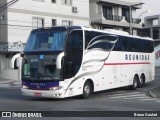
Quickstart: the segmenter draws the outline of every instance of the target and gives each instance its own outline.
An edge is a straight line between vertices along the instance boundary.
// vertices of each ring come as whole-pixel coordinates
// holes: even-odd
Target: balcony
[[[16,42],[6,42],[0,43],[0,52],[20,52],[24,50],[25,44],[20,42],[20,41]]]
[[[114,15],[103,15],[103,17],[107,20],[118,21],[120,21],[124,18],[122,16]]]
[[[119,21],[120,22],[123,18],[123,16],[113,15],[103,15],[103,16],[106,20]],[[131,23],[138,24],[140,24],[141,20],[142,19],[132,18]],[[129,17],[125,17],[125,19],[129,24],[130,22],[130,18]]]
[[[100,13],[96,14],[91,16],[91,20],[92,24],[100,24],[114,26],[125,27],[129,27],[129,25],[130,19],[128,18],[123,17],[125,16],[111,15]],[[130,25],[134,25],[135,28],[142,28],[142,24],[140,24],[141,20],[142,19],[138,19],[132,18],[131,22],[132,24]]]
[[[138,24],[140,24],[141,20],[142,19],[132,18],[131,21],[131,23]],[[125,20],[129,23],[130,22],[130,18],[129,17],[125,17]]]

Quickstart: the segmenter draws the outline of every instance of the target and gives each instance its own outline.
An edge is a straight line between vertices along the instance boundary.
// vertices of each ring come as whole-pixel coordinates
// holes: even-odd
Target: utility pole
[[[130,15],[129,26],[129,31],[130,35],[134,35],[133,34],[132,27],[133,29],[132,22],[133,24],[132,15],[132,8],[139,5],[146,4],[144,3],[136,3],[138,4],[133,4],[129,6]]]
[[[131,36],[132,34],[132,6],[129,6],[130,15],[129,20],[129,32]]]

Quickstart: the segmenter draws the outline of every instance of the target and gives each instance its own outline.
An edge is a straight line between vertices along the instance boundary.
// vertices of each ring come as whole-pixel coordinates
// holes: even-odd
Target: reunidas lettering
[[[149,55],[140,55],[130,54],[126,54],[125,56],[125,60],[149,60],[149,58],[150,60]]]

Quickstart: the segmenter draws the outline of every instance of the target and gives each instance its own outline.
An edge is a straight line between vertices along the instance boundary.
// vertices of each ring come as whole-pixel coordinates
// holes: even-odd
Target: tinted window
[[[62,30],[47,30],[49,31],[45,30],[41,30],[43,31],[39,31],[33,32],[31,33],[28,39],[27,44],[24,50],[25,51],[62,51],[64,49],[64,45],[66,36],[66,32]]]
[[[67,44],[67,49],[83,49],[83,32],[80,30],[74,30],[76,31],[72,31],[69,36]]]
[[[132,38],[123,36],[119,36],[119,38],[116,44],[115,45],[114,49],[112,50],[117,51],[121,51],[136,52],[141,52],[150,53],[154,51],[153,41],[145,40],[136,38]]]
[[[85,43],[86,49],[98,49],[111,50],[113,48],[114,44],[114,43],[117,39],[117,36],[103,33],[97,32],[86,31],[85,34],[85,41],[86,41]]]
[[[102,35],[101,33],[90,31],[85,31],[85,48],[86,48],[91,40],[97,36]]]
[[[128,46],[128,41],[127,37],[119,36],[118,40],[115,45],[113,50],[116,51],[128,51],[129,47]]]

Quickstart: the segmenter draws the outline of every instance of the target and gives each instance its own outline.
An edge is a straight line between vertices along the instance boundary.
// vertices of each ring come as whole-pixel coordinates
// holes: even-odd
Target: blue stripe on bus
[[[42,90],[47,90],[52,87],[59,86],[59,82],[34,82],[22,81],[22,85],[24,85],[28,87],[29,89]]]

